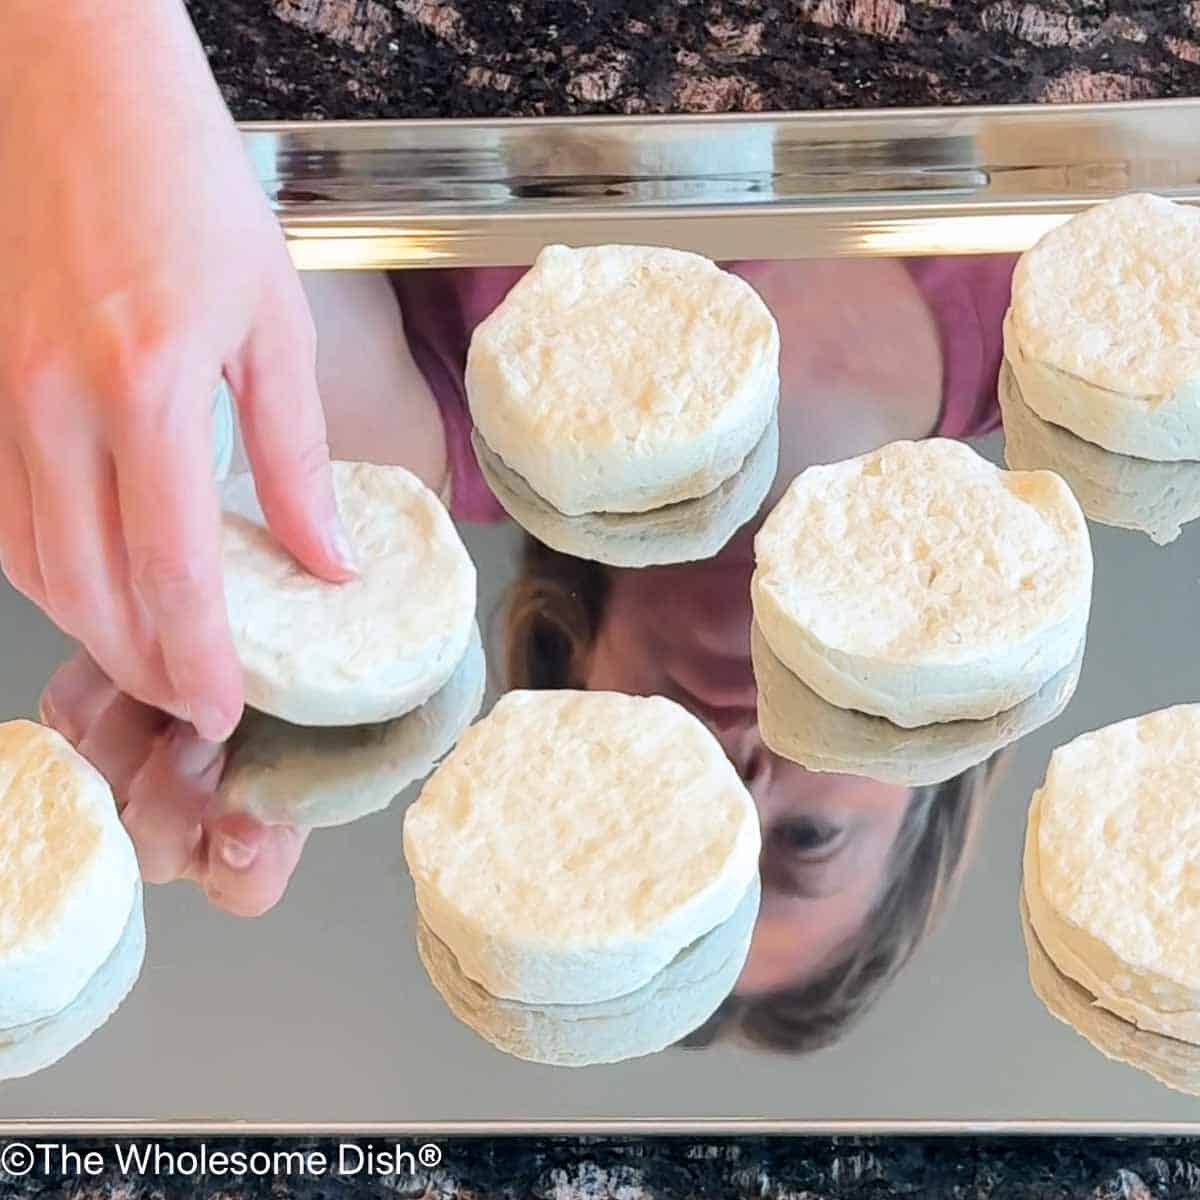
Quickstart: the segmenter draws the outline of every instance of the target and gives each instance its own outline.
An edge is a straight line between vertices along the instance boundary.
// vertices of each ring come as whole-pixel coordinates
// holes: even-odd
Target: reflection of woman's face
[[[816,973],[861,926],[880,890],[889,855],[909,800],[909,790],[852,776],[812,773],[769,752],[760,739],[756,718],[756,691],[749,657],[751,558],[744,542],[708,563],[614,572],[611,593],[584,683],[591,689],[665,695],[682,703],[710,727],[746,782],[758,807],[763,834],[763,902],[749,957],[736,989],[741,994],[764,993],[793,985]]]

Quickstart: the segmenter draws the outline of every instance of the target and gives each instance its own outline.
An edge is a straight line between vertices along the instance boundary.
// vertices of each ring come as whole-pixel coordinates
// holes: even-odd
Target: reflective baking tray
[[[1023,250],[1052,225],[1090,202],[1125,191],[1150,190],[1192,199],[1200,185],[1200,100],[1073,105],[758,115],[247,124],[245,142],[291,240],[297,265],[317,269],[529,263],[548,242],[662,244],[722,259],[960,253]]]
[[[1095,596],[1088,651],[1078,689],[1064,713],[1010,750],[985,794],[954,900],[909,964],[833,1044],[809,1053],[782,1053],[727,1037],[613,1065],[566,1069],[532,1065],[500,1054],[452,1017],[422,971],[414,946],[414,908],[399,838],[407,791],[387,812],[313,836],[283,903],[258,921],[223,917],[187,884],[147,889],[148,955],[140,984],[108,1024],[56,1065],[26,1079],[0,1083],[0,1124],[34,1119],[102,1129],[261,1128],[633,1130],[1200,1132],[1200,1100],[1107,1057],[1048,1012],[1031,987],[1017,901],[1025,810],[1054,746],[1110,721],[1200,696],[1195,614],[1200,591],[1200,528],[1192,523],[1166,548],[1137,533],[1094,524]],[[1003,109],[765,117],[246,126],[244,137],[303,269],[524,264],[549,242],[657,242],[728,259],[919,255],[1018,251],[1063,217],[1105,196],[1138,188],[1200,198],[1199,103],[1175,102],[1064,109]],[[41,688],[69,647],[35,610],[0,582],[0,713],[32,716]],[[520,538],[511,526],[461,527],[478,569],[484,629],[517,575]],[[998,462],[1004,443],[997,433],[976,444]],[[504,682],[493,669],[488,704]]]

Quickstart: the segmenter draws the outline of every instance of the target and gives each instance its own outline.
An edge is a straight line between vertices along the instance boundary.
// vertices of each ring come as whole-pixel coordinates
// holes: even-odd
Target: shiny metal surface
[[[707,1049],[677,1049],[616,1065],[567,1070],[535,1066],[502,1056],[453,1019],[421,970],[414,948],[414,910],[399,840],[404,797],[389,811],[347,827],[314,833],[290,890],[275,912],[249,923],[220,915],[186,884],[148,889],[149,954],[141,982],[109,1024],[55,1067],[24,1080],[0,1084],[0,1120],[166,1121],[191,1131],[193,1122],[271,1122],[440,1131],[533,1126],[548,1132],[615,1121],[614,1130],[751,1130],[991,1132],[1200,1132],[1200,1103],[1102,1055],[1043,1008],[1029,984],[1017,905],[1020,848],[1028,798],[1043,776],[1050,748],[1079,732],[1128,715],[1200,696],[1200,665],[1180,649],[1193,636],[1200,526],[1193,524],[1168,548],[1138,534],[1093,526],[1098,571],[1089,649],[1079,690],[1063,716],[1016,746],[989,799],[961,893],[943,924],[858,1026],[833,1047],[806,1055],[776,1054],[722,1041]],[[0,694],[5,716],[33,712],[39,688],[65,649],[65,642],[22,599],[0,591],[0,641],[7,653]],[[511,528],[463,528],[480,569],[482,612],[488,614],[513,575],[515,539]],[[995,458],[999,438],[982,445]]]
[[[313,1129],[365,1132],[715,1132],[1200,1133],[1200,1102],[1104,1056],[1044,1010],[1029,983],[1017,904],[1025,810],[1054,746],[1087,729],[1168,704],[1200,699],[1200,664],[1192,653],[1200,558],[1200,522],[1164,548],[1140,534],[1094,525],[1095,605],[1080,687],[1064,714],[1014,747],[989,793],[963,884],[946,918],[861,1023],[831,1048],[790,1056],[727,1042],[575,1071],[535,1066],[502,1056],[454,1019],[421,971],[414,944],[415,908],[400,845],[401,814],[413,788],[384,813],[313,836],[284,901],[268,916],[247,923],[217,913],[187,884],[147,889],[148,957],[139,986],[106,1026],[57,1065],[25,1080],[0,1082],[0,1132],[22,1132],[24,1120],[96,1132]],[[551,241],[654,241],[730,258],[852,256],[1019,249],[1082,204],[1111,193],[1140,187],[1200,200],[1199,101],[1082,108],[630,121],[436,123],[246,127],[247,141],[301,266],[348,268],[526,262]],[[0,580],[0,718],[28,715],[68,643]],[[478,567],[484,627],[516,574],[519,539],[511,526],[462,528]],[[980,449],[999,462],[1003,441],[994,435]]]
[[[1200,196],[1199,100],[1090,105],[729,116],[263,124],[244,125],[246,145],[286,228],[297,265],[315,269],[528,263],[546,243],[590,244],[617,241],[675,246],[720,258],[960,253],[1023,250],[1047,229],[1092,200],[1131,190],[1153,190],[1192,200]]]

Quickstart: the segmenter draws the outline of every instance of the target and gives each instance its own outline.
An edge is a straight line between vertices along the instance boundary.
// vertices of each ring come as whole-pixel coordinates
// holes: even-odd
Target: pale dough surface
[[[1138,194],[1097,205],[1045,235],[1018,263],[1013,280],[1011,308],[1005,322],[1005,348],[1028,404],[1045,419],[1069,429],[1085,439],[1115,452],[1161,461],[1200,460],[1200,314],[1195,301],[1200,292],[1200,212],[1162,198]]]
[[[461,972],[453,955],[418,915],[417,943],[420,956],[432,982],[456,1017],[497,1048],[520,1059],[558,1066],[580,1066],[621,1061],[654,1053],[674,1044],[704,1023],[732,991],[747,956],[759,905],[759,885],[756,879],[732,917],[681,951],[666,967],[634,993],[598,1003],[536,1006],[493,997]]]
[[[566,518],[540,497],[474,433],[472,438],[476,456],[488,486],[513,520],[546,545],[566,554],[619,567],[639,567],[703,560],[715,556],[738,530],[754,517],[768,495],[777,470],[779,449],[778,421],[773,419],[738,471],[708,495],[636,514],[596,513]]]
[[[762,436],[775,410],[778,391],[779,334],[769,310],[751,286],[699,255],[659,248],[610,245],[579,249],[550,245],[473,335],[466,365],[466,387],[473,423],[491,450],[559,513],[641,512],[705,495],[733,475]]]
[[[764,742],[772,751],[813,771],[851,774],[908,787],[926,786],[943,782],[986,760],[999,750],[1049,723],[1064,710],[1076,690],[1084,655],[1082,643],[1073,661],[1026,701],[991,718],[977,721],[955,721],[905,729],[881,718],[833,706],[818,696],[776,658],[755,622],[751,632],[752,659],[757,689],[758,726]]]
[[[247,704],[297,726],[346,726],[389,721],[419,706],[443,686],[463,657],[475,623],[477,573],[443,504],[415,475],[400,467],[335,461],[332,476],[339,509],[360,561],[360,575],[342,584],[328,583],[304,571],[265,529],[250,474],[233,476],[225,485],[224,552],[225,595],[234,642],[243,667]]]
[[[299,727],[248,709],[231,742],[219,791],[226,810],[246,812],[265,823],[315,828],[345,824],[386,808],[402,790],[428,773],[478,714],[485,691],[486,662],[477,627],[463,658],[448,682],[424,704],[393,721],[370,725],[318,729]]]
[[[1200,1048],[1184,1041],[1143,1030],[1113,1014],[1097,1003],[1094,996],[1059,970],[1047,954],[1031,924],[1027,902],[1023,893],[1019,897],[1022,931],[1026,947],[1030,979],[1034,992],[1054,1017],[1071,1027],[1108,1058],[1143,1071],[1167,1086],[1192,1095],[1200,1095]]]
[[[0,1030],[0,1080],[22,1078],[47,1068],[67,1055],[98,1031],[116,1011],[132,990],[140,975],[145,957],[145,926],[140,885],[123,931],[109,956],[77,996],[60,1012],[23,1026]]]
[[[1195,865],[1200,859],[1200,809],[1196,804],[1196,782],[1200,775],[1200,705],[1182,705],[1127,720],[1081,736],[1053,753],[1045,781],[1030,805],[1024,861],[1024,892],[1035,932],[1056,966],[1094,995],[1098,1003],[1141,1028],[1194,1042],[1200,1041],[1200,891]]]
[[[1001,471],[959,441],[932,439],[922,442],[896,442],[858,458],[806,470],[797,478],[756,535],[752,594],[755,619],[774,654],[809,687],[832,705],[883,717],[906,728],[938,722],[992,717],[1028,699],[1070,663],[1085,636],[1090,613],[1093,560],[1085,517],[1063,479],[1051,473]]]
[[[515,691],[503,697],[488,716],[469,729],[431,777],[404,819],[404,848],[421,914],[467,975],[495,996],[535,1003],[588,1003],[624,995],[642,986],[688,944],[729,918],[757,874],[760,839],[757,813],[749,793],[712,734],[684,708],[665,698],[582,691]]]
[[[140,879],[133,845],[122,827],[110,788],[102,776],[57,732],[27,720],[0,723],[0,1029],[24,1025],[63,1010],[80,992],[111,953],[127,923]]]
[[[1088,518],[1105,525],[1142,532],[1162,546],[1178,538],[1183,525],[1200,517],[1200,462],[1156,462],[1111,452],[1041,418],[1025,401],[1010,365],[1006,361],[1000,375],[999,394],[1005,437],[1005,460],[1012,470],[1050,469],[1065,478]]]

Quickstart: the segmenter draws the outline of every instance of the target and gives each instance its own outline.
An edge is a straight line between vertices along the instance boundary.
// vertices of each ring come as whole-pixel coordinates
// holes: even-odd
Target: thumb
[[[303,566],[320,577],[339,583],[357,574],[356,554],[336,508],[323,412],[317,387],[315,330],[302,289],[289,264],[286,269],[290,278],[278,303],[260,314],[235,359],[225,368],[237,403],[247,453],[266,522],[277,539]]]

